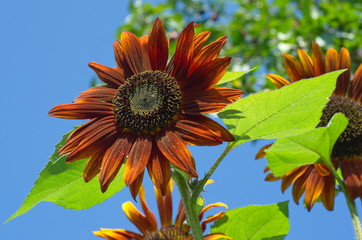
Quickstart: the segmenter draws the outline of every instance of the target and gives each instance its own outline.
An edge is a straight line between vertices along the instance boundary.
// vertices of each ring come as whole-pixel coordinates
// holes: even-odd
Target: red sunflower
[[[320,122],[317,127],[325,127],[335,113],[342,112],[349,120],[349,124],[337,141],[333,149],[331,157],[335,168],[341,168],[342,173],[349,196],[352,200],[358,197],[362,198],[362,87],[362,64],[360,64],[351,81],[351,61],[348,49],[342,48],[339,53],[334,48],[327,51],[325,59],[319,46],[313,42],[312,49],[312,58],[303,49],[298,49],[299,61],[289,54],[283,54],[284,65],[291,81],[289,81],[282,77],[274,74],[267,74],[267,77],[272,81],[275,86],[279,88],[297,81],[310,78],[341,69],[348,69],[337,78],[336,88],[330,100],[324,109]],[[282,179],[282,191],[284,192],[290,185],[294,183],[292,191],[294,200],[297,204],[301,196],[305,193],[305,204],[308,210],[310,210],[319,197],[327,210],[333,210],[335,193],[335,179],[326,166],[322,164],[313,164],[296,168],[289,172],[281,178],[277,178],[270,173],[265,180],[272,181]],[[271,146],[269,145],[262,148],[257,155],[257,159],[265,156],[264,150]]]
[[[60,150],[59,154],[68,154],[66,162],[71,162],[89,157],[84,173],[84,181],[91,181],[98,173],[102,192],[106,191],[110,183],[115,177],[121,166],[125,161],[124,181],[130,188],[132,195],[136,196],[141,185],[146,167],[151,178],[157,188],[164,194],[171,175],[170,162],[193,177],[197,177],[194,160],[186,145],[211,146],[234,140],[233,136],[222,126],[202,114],[216,112],[240,98],[242,91],[228,88],[213,88],[225,73],[230,62],[230,57],[218,57],[221,49],[225,45],[226,37],[221,37],[214,42],[205,46],[210,33],[205,32],[195,35],[193,23],[188,24],[179,37],[173,57],[168,62],[169,48],[162,21],[158,18],[154,23],[150,35],[139,38],[128,32],[122,33],[120,40],[114,42],[114,49],[117,68],[111,68],[91,61],[89,65],[106,85],[93,87],[80,94],[73,103],[57,105],[50,110],[49,116],[70,119],[91,119],[78,128],[69,136],[65,145]]]
[[[177,216],[172,224],[172,193],[172,179],[166,190],[165,196],[162,196],[160,192],[155,187],[155,192],[161,223],[159,228],[155,215],[149,208],[145,199],[145,192],[143,188],[140,188],[139,197],[141,206],[144,213],[143,215],[131,202],[127,202],[122,205],[123,210],[130,221],[138,228],[141,233],[136,233],[132,231],[121,229],[100,229],[100,231],[93,233],[97,236],[110,240],[189,240],[194,239],[190,233],[190,226],[184,223],[186,219],[184,206],[181,201],[179,206]],[[216,203],[205,206],[202,210],[199,215],[200,224],[203,231],[205,231],[207,223],[213,222],[225,215],[225,212],[220,212],[201,221],[205,212],[214,207],[225,207],[227,210],[227,205],[220,203]],[[204,236],[204,240],[231,239],[220,233],[215,233]]]

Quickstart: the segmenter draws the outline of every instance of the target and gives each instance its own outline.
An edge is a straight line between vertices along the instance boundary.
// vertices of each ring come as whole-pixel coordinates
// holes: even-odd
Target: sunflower
[[[111,68],[94,62],[88,63],[105,85],[93,87],[80,94],[73,103],[57,105],[50,110],[49,116],[70,119],[91,119],[78,128],[69,136],[64,146],[60,149],[59,154],[67,154],[66,162],[89,158],[84,170],[84,178],[87,183],[98,174],[102,192],[106,191],[110,183],[115,177],[121,166],[125,161],[124,179],[135,199],[141,185],[146,167],[153,182],[164,196],[171,174],[170,163],[182,170],[192,177],[198,177],[194,160],[186,145],[211,146],[234,140],[233,136],[223,127],[202,114],[217,112],[241,97],[242,91],[228,88],[212,88],[222,77],[226,71],[230,62],[231,57],[218,57],[221,49],[225,45],[226,37],[222,37],[210,44],[204,45],[211,32],[203,32],[195,35],[193,23],[188,24],[180,34],[173,57],[168,61],[169,42],[166,37],[163,24],[160,19],[156,19],[149,35],[138,38],[133,34],[128,32],[122,33],[121,38],[113,43],[117,68]]]
[[[340,167],[350,199],[353,200],[358,197],[362,198],[362,104],[362,64],[360,64],[351,81],[351,63],[349,51],[345,48],[342,48],[339,53],[334,49],[328,49],[325,59],[319,46],[313,42],[312,47],[312,58],[303,49],[298,49],[298,54],[300,61],[288,54],[283,54],[284,65],[288,74],[290,81],[280,76],[273,74],[267,74],[267,76],[273,83],[276,87],[280,88],[284,86],[300,80],[316,77],[323,74],[341,69],[348,69],[338,77],[335,89],[327,105],[323,110],[322,116],[320,122],[317,127],[321,127],[326,126],[334,114],[340,112],[344,114],[349,120],[348,126],[338,139],[332,151],[331,157],[333,164],[336,169]],[[319,197],[327,210],[333,210],[335,193],[335,179],[327,167],[323,164],[312,164],[293,169],[284,176],[278,178],[270,174],[266,177],[267,182],[282,179],[282,189],[283,193],[294,182],[292,192],[294,201],[298,204],[300,197],[305,193],[304,203],[309,211]],[[256,157],[257,159],[265,156],[264,150],[268,148],[270,144],[260,149]],[[270,170],[266,167],[266,171]]]
[[[139,194],[140,203],[144,214],[141,213],[131,202],[127,202],[122,205],[123,210],[130,221],[138,228],[141,233],[135,233],[135,232],[122,229],[100,229],[100,231],[93,233],[97,236],[112,240],[193,240],[192,236],[190,233],[190,226],[184,223],[186,218],[185,213],[185,209],[181,201],[180,202],[177,215],[174,222],[172,224],[172,196],[171,194],[173,186],[172,179],[167,187],[165,197],[155,187],[155,192],[159,213],[161,223],[159,228],[155,215],[149,208],[145,199],[145,192],[142,186],[140,189]],[[200,222],[202,231],[205,231],[207,223],[213,222],[225,215],[225,212],[220,212],[201,221],[205,212],[214,207],[225,207],[227,210],[227,205],[220,203],[215,203],[203,207],[199,215]],[[215,233],[203,236],[205,240],[215,240],[221,238],[231,239],[220,233]]]

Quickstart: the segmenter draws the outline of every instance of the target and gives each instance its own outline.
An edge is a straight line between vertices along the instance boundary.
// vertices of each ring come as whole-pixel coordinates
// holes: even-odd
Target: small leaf
[[[266,157],[268,161],[268,165],[275,176],[282,176],[293,169],[304,165],[313,164],[317,162],[324,163],[327,165],[331,164],[330,156],[334,145],[340,135],[344,130],[348,124],[348,120],[342,113],[336,113],[333,117],[327,127],[317,128],[298,135],[288,137],[279,139],[266,151]]]
[[[345,70],[341,70],[322,75],[315,78],[303,80],[294,83],[277,90],[255,94],[239,100],[234,103],[229,105],[217,115],[226,123],[229,130],[234,136],[236,140],[229,146],[233,148],[245,142],[257,139],[271,139],[285,137],[302,133],[315,127],[319,123],[323,108],[324,108],[335,87],[337,77]]]
[[[275,240],[284,239],[290,229],[288,218],[288,201],[275,204],[256,206],[258,205],[244,207],[226,211],[225,216],[215,222],[211,229],[211,233],[222,233],[231,238],[236,240]]]
[[[217,84],[217,86],[221,86],[219,85],[236,80],[246,74],[256,69],[256,67],[255,67],[251,69],[246,71],[240,72],[226,72],[224,76],[222,78]]]
[[[123,166],[120,170],[113,182],[105,193],[101,193],[99,182],[97,177],[86,184],[83,178],[83,171],[86,163],[86,159],[67,164],[65,162],[66,155],[59,156],[58,151],[65,143],[66,139],[70,133],[64,135],[62,141],[57,144],[55,152],[50,156],[50,160],[46,166],[41,172],[39,177],[36,181],[31,191],[21,206],[7,221],[9,221],[18,216],[27,212],[42,201],[46,201],[55,203],[60,206],[76,210],[87,209],[102,202],[112,196],[119,191],[125,186],[123,179]]]

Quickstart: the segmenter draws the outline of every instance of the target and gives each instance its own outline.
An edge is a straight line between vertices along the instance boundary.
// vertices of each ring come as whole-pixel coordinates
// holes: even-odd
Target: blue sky
[[[127,13],[127,1],[119,0],[97,1],[93,0],[61,1],[34,0],[30,1],[5,1],[0,9],[0,66],[2,81],[2,110],[1,125],[2,173],[0,179],[2,194],[0,201],[0,221],[4,222],[22,203],[40,172],[47,162],[47,157],[54,151],[54,146],[63,134],[82,122],[48,117],[47,113],[52,106],[63,103],[69,103],[82,91],[86,90],[95,74],[87,65],[91,60],[109,66],[115,66],[112,47],[117,27],[124,22]],[[89,210],[77,211],[64,209],[52,203],[43,202],[26,214],[0,226],[0,239],[9,240],[26,239],[30,240],[99,239],[91,234],[100,228],[120,228],[135,230],[134,226],[129,223],[121,209],[121,204],[132,199],[126,187],[113,197]],[[263,171],[266,160],[253,161],[255,154],[259,148],[269,142],[259,141],[245,144],[232,151],[212,177],[217,182],[208,186],[205,194],[206,204],[220,201],[228,204],[230,209],[255,204],[270,204],[291,199],[291,191],[281,194],[279,182],[269,183],[264,181]],[[290,202],[290,214],[291,230],[287,240],[318,239],[354,239],[353,230],[344,198],[340,195],[336,199],[335,211],[331,212],[326,211],[321,204],[316,204],[310,213],[304,207]],[[190,147],[196,160],[199,174],[203,175],[222,150],[224,146],[210,147]],[[146,177],[147,200],[156,212],[151,184]]]

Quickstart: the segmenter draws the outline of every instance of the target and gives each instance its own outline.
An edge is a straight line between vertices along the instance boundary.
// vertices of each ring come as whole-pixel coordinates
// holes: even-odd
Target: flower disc
[[[128,78],[125,83],[118,88],[118,93],[113,100],[115,118],[120,127],[138,133],[142,132],[147,133],[154,133],[168,126],[176,117],[179,111],[182,97],[181,92],[176,80],[166,73],[159,71],[147,71],[134,75]]]
[[[164,227],[156,231],[151,233],[146,236],[145,237],[143,240],[187,240],[189,239],[181,229],[176,227]]]
[[[332,154],[333,157],[348,157],[362,154],[362,107],[358,103],[353,100],[349,98],[337,96],[331,96],[329,102],[325,108],[324,108],[320,123],[319,123],[318,127],[322,127],[327,125],[329,121],[335,113],[343,113],[349,120],[348,125],[344,131],[338,139],[333,149]]]

